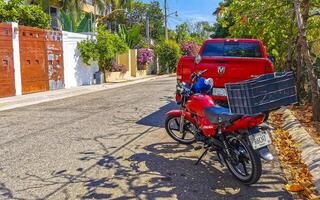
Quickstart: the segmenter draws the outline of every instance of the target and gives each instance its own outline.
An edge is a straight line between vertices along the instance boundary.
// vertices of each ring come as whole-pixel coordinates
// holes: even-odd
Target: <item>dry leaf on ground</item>
[[[290,192],[299,192],[304,190],[304,187],[298,184],[286,184],[285,187],[286,190]]]

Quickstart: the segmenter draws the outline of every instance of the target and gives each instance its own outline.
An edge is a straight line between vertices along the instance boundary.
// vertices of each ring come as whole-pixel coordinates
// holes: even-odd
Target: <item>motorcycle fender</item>
[[[180,110],[173,110],[168,112],[167,111],[166,116],[170,117],[168,116],[173,117],[180,117],[182,115],[182,111]],[[196,124],[196,123],[195,119],[191,116],[191,113],[187,112],[185,112],[185,119],[194,124]]]
[[[268,147],[267,146],[262,148],[261,148],[257,150],[261,158],[267,161],[272,161],[274,158],[270,151]]]
[[[264,146],[266,147],[263,147],[259,149],[256,150],[256,151],[259,155],[260,157],[266,161],[271,161],[275,158],[274,157],[271,153],[268,147],[269,146]],[[260,127],[256,127],[251,129],[250,128],[249,135],[252,134],[253,134],[260,131],[259,128]]]

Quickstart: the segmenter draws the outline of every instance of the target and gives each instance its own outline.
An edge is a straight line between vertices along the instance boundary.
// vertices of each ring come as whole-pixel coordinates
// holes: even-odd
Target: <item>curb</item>
[[[109,90],[126,86],[132,85],[149,81],[161,78],[171,77],[173,75],[169,75],[165,75],[155,76],[143,78],[135,80],[131,80],[117,83],[108,83],[100,85],[81,86],[69,89],[61,89],[59,90],[42,92],[19,96],[9,97],[0,99],[0,111],[10,110],[13,109],[32,105],[68,98],[92,93],[107,90]]]
[[[318,193],[320,193],[320,146],[316,143],[315,142],[309,134],[303,127],[298,120],[289,109],[285,109],[283,112],[283,121],[284,119],[283,128],[286,132],[287,131],[294,141],[298,144],[298,148],[302,153],[302,159],[307,166],[310,171],[313,180],[312,180],[315,186]]]

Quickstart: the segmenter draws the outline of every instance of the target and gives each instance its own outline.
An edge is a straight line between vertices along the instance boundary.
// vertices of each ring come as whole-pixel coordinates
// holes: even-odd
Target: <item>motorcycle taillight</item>
[[[177,93],[176,94],[176,102],[179,102],[177,103],[181,102],[181,95]]]
[[[250,127],[254,127],[258,125],[259,124],[263,123],[264,119],[264,115],[262,114],[259,115],[254,117],[253,118],[252,116],[248,122],[248,126]]]

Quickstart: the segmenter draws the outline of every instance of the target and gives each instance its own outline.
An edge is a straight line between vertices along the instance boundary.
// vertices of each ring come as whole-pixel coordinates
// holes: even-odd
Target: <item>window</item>
[[[91,5],[93,5],[93,0],[85,0],[85,3]]]
[[[58,9],[54,7],[50,7],[51,23],[53,29],[55,30],[59,30],[58,15]]]
[[[202,53],[202,56],[213,57],[217,56],[234,57],[258,57],[256,58],[262,57],[260,46],[258,42],[209,42],[207,43],[206,43],[205,47]]]

